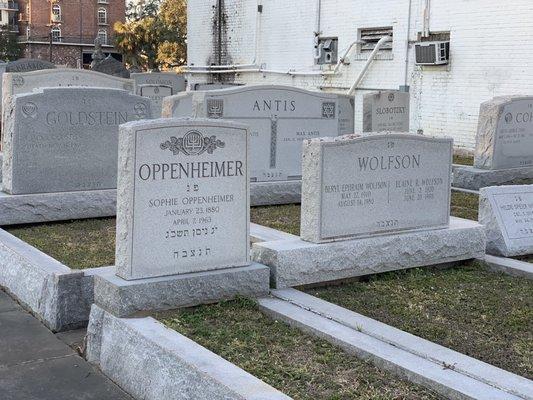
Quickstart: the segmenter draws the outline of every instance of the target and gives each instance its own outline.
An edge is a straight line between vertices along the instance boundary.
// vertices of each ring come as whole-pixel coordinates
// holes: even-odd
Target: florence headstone
[[[308,91],[290,87],[262,85],[264,86],[244,86],[236,88],[213,91],[199,91],[180,94],[164,99],[163,117],[203,117],[232,120],[248,124],[251,128],[250,157],[251,161],[250,174],[252,182],[282,181],[301,180],[301,144],[306,139],[340,135],[353,133],[354,102],[350,96]]]
[[[122,90],[100,88],[71,87],[67,88],[47,88],[31,93],[14,96],[8,109],[3,140],[3,190],[11,194],[44,193],[116,188],[118,139],[118,125],[133,120],[151,118],[151,108],[150,101]]]
[[[304,142],[301,223],[301,239],[317,243],[398,232],[444,228],[449,225],[453,140],[445,138],[432,138],[401,134],[390,134],[361,137],[350,135],[337,138],[315,139]]]
[[[481,169],[498,170],[527,167],[533,167],[533,96],[506,96],[504,97],[497,97],[481,105],[476,140],[476,146],[474,166]]]
[[[166,119],[129,123],[121,126],[119,142],[119,163],[117,213],[117,247],[116,254],[117,276],[127,280],[138,279],[224,269],[249,265],[249,219],[248,130],[246,126],[230,122],[207,120]]]
[[[410,95],[408,92],[394,91],[378,91],[380,92],[370,93],[363,96],[363,132],[381,132],[386,131],[405,132],[409,132],[409,125]]]
[[[533,185],[524,185],[520,186],[510,186],[488,187],[480,189],[479,221],[485,228],[487,235],[487,253],[509,257],[521,255],[533,254]]]

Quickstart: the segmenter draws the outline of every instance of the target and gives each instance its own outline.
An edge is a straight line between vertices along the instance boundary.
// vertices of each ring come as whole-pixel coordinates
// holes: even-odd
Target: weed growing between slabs
[[[81,269],[104,266],[114,265],[115,245],[115,218],[99,218],[93,219],[12,226],[4,227],[5,230],[14,235],[73,269]],[[299,235],[300,225],[300,205],[292,204],[290,205],[254,207],[251,210],[251,221],[255,223],[293,234]],[[473,194],[452,192],[452,215],[470,219],[477,220],[478,196]]]
[[[473,156],[463,155],[454,155],[453,158],[453,163],[456,164],[463,165],[472,166],[474,162],[474,158]]]
[[[447,269],[416,269],[376,275],[361,281],[334,287],[305,290],[310,294],[444,346],[528,378],[533,378],[533,281],[514,277],[488,271],[475,262],[457,268]]]
[[[350,355],[322,340],[316,339],[262,314],[253,301],[245,299],[239,299],[233,301],[156,314],[156,318],[169,327],[186,336],[281,391],[297,400],[340,399],[437,399],[441,397],[421,387],[398,378]]]

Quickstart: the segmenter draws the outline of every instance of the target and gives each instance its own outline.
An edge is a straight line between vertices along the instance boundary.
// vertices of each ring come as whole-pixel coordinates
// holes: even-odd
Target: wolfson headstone
[[[384,131],[409,132],[409,125],[410,95],[408,92],[394,91],[378,91],[380,92],[370,93],[363,96],[363,132],[380,132]]]
[[[248,124],[251,128],[250,159],[251,159],[250,174],[252,182],[301,180],[301,147],[304,140],[309,139],[353,133],[354,104],[351,97],[342,95],[314,92],[288,87],[263,85],[265,86],[249,86],[213,91],[201,91],[184,93],[165,99],[163,109],[163,116],[193,116],[232,120]]]
[[[190,273],[249,265],[249,215],[248,130],[246,126],[233,123],[204,120],[187,120],[169,119],[164,122],[147,122],[126,124],[121,127],[119,156],[117,244],[117,275],[124,279],[136,279]]]
[[[533,183],[533,96],[505,96],[495,98],[481,105],[476,140],[476,146],[474,158],[474,166],[454,166],[454,186],[474,190],[478,190],[483,187],[506,185],[516,185]]]
[[[390,234],[395,232],[442,228],[448,226],[449,220],[451,181],[451,168],[453,145],[452,139],[437,139],[398,134],[365,137],[351,135],[338,138],[309,140],[304,143],[303,159],[302,208],[301,239],[317,243],[375,235]]]
[[[484,226],[487,234],[487,253],[501,255],[508,257],[522,255],[533,254],[533,185],[523,185],[521,186],[504,186],[481,188],[480,195],[479,222]]]
[[[116,188],[118,140],[118,126],[128,121],[151,118],[151,101],[122,90],[112,89],[77,87],[67,88],[47,88],[31,93],[14,96],[10,105],[3,142],[4,155],[3,160],[3,190],[12,194],[44,193]]]

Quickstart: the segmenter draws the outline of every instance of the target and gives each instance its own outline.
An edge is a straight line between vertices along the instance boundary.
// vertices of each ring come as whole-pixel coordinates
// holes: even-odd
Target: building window
[[[359,38],[360,42],[359,51],[360,53],[373,51],[377,43],[382,37],[387,36],[393,37],[393,27],[382,27],[380,28],[364,28],[359,30]],[[380,51],[392,51],[392,41],[382,44]]]
[[[56,26],[51,29],[51,34],[53,43],[54,42],[61,42],[61,30],[60,28]]]
[[[98,32],[98,38],[101,44],[107,44],[107,30],[103,29],[99,29]]]
[[[61,6],[58,4],[54,4],[52,7],[52,15],[51,13],[52,22],[60,22],[61,20]]]
[[[99,8],[98,11],[98,23],[101,24],[107,24],[107,12],[105,8]]]

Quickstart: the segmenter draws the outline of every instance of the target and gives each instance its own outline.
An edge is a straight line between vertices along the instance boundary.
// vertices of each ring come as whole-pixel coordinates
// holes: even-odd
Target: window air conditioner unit
[[[420,42],[415,45],[416,59],[416,65],[444,65],[449,63],[450,47],[450,41],[436,41],[434,42]]]

